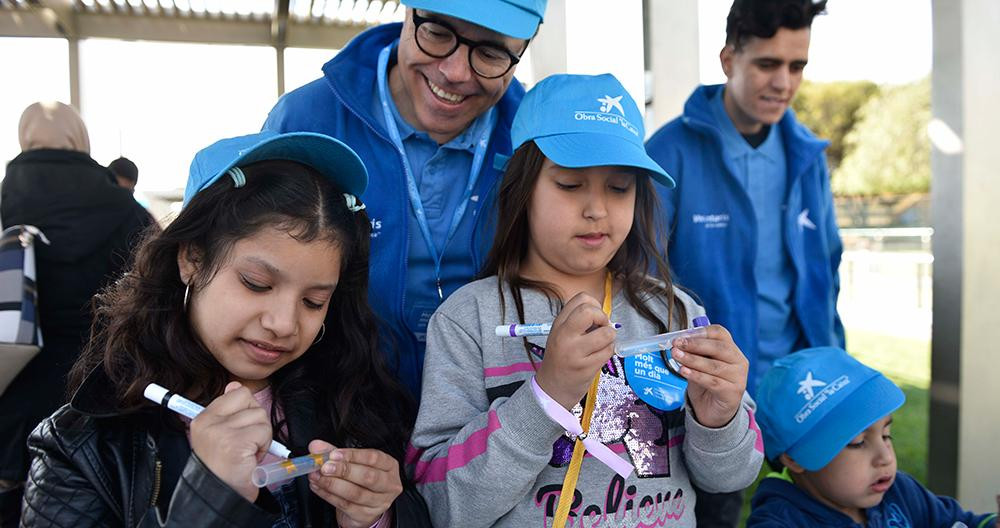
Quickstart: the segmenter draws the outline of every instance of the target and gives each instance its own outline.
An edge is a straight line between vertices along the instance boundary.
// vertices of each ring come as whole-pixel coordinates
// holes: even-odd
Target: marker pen
[[[192,420],[204,410],[204,407],[164,388],[158,384],[150,383],[144,391],[144,396],[148,399],[173,411]],[[272,440],[267,451],[276,456],[283,458],[288,458],[291,454],[289,449],[282,444],[275,440]]]
[[[520,337],[545,336],[550,334],[552,323],[532,323],[530,324],[520,324],[500,325],[495,328],[495,334],[499,337]],[[622,328],[622,325],[617,323],[610,323],[616,329]]]

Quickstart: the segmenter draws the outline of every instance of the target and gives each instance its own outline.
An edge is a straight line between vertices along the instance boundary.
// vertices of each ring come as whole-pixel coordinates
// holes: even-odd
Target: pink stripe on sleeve
[[[446,455],[426,462],[422,461],[417,463],[414,470],[414,480],[419,483],[431,483],[445,480],[447,472],[461,468],[486,451],[489,436],[496,430],[500,429],[501,425],[495,410],[490,410],[488,417],[488,424],[483,428],[472,433],[463,443],[450,446]],[[410,459],[411,453],[408,453],[406,458]]]
[[[755,419],[754,411],[747,409],[749,416],[750,423],[749,426],[750,430],[754,431],[756,435],[756,439],[754,445],[755,449],[761,453],[764,453],[764,446],[761,432],[759,427]]]
[[[523,362],[504,366],[484,368],[484,378],[505,376],[519,372],[534,372],[534,365],[529,362]]]

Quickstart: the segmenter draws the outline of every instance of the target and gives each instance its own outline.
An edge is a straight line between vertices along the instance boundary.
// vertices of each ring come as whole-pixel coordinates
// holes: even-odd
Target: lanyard
[[[475,186],[486,155],[487,146],[497,119],[496,112],[490,112],[489,121],[485,130],[477,141],[470,172],[465,191],[460,202],[453,215],[441,253],[439,254],[433,240],[416,183],[396,122],[389,104],[389,96],[386,92],[387,82],[386,76],[389,58],[394,45],[390,44],[381,51],[378,58],[377,73],[378,93],[385,120],[385,125],[391,141],[401,157],[404,172],[406,179],[409,201],[426,246],[434,263],[436,285],[439,299],[443,300],[441,281],[441,267],[444,250],[458,229]]]
[[[596,398],[601,372],[599,370],[593,380],[589,389],[579,429],[583,431],[584,435],[578,435],[575,444],[569,467],[565,476],[558,504],[553,520],[552,526],[556,528],[563,528],[566,523],[574,495],[584,454],[588,446],[584,444],[589,438],[590,423],[596,402]],[[603,311],[610,318],[612,306],[612,274],[608,271],[605,280]],[[609,466],[625,478],[632,468],[625,464],[609,464]],[[596,457],[599,453],[603,456],[602,451],[591,451]],[[618,458],[616,454],[611,456]],[[611,462],[610,456],[607,462]]]

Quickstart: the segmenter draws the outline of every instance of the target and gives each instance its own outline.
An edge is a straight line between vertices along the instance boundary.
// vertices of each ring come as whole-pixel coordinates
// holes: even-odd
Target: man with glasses
[[[510,126],[525,90],[513,80],[514,69],[543,18],[547,0],[401,0],[407,7],[404,23],[378,26],[357,36],[323,68],[324,77],[283,96],[270,113],[263,128],[281,132],[312,131],[342,139],[358,152],[368,168],[370,183],[363,199],[372,225],[369,300],[383,323],[380,348],[412,393],[419,395],[427,320],[446,296],[474,278],[491,241],[494,199],[500,172],[493,166],[496,155],[511,155]]]

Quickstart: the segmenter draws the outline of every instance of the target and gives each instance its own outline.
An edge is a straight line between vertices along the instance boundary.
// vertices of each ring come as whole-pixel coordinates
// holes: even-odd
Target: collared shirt
[[[745,190],[754,208],[757,224],[757,251],[754,268],[757,285],[759,360],[756,367],[760,370],[768,368],[774,360],[793,352],[801,336],[801,330],[794,313],[792,303],[796,276],[786,248],[783,230],[788,180],[784,145],[779,127],[772,126],[766,139],[755,150],[741,135],[726,112],[723,101],[724,90],[719,90],[711,105],[714,119],[722,138],[723,150],[728,165]],[[750,373],[759,379],[762,372]]]
[[[468,183],[477,142],[491,122],[491,114],[496,111],[493,107],[473,121],[462,133],[441,146],[425,132],[417,130],[401,116],[388,86],[380,87],[388,96],[388,104],[399,132],[412,174],[418,189],[428,225],[437,253],[442,254],[441,277],[442,290],[445,298],[465,283],[469,278],[461,271],[472,267],[472,256],[468,245],[456,243],[446,244],[447,234]],[[440,302],[435,283],[407,281],[404,296],[404,316],[407,325],[420,341],[424,341],[427,321]],[[408,218],[409,240],[407,263],[410,276],[434,277],[434,264],[432,256],[420,231],[414,211],[410,206]],[[468,212],[462,219],[453,238],[456,242],[470,240],[474,219]],[[385,126],[384,118],[378,93],[374,93],[372,99],[373,113],[380,125]],[[394,67],[396,54],[394,48],[388,68]],[[478,195],[470,198],[478,201]],[[386,71],[386,85],[389,76]]]

